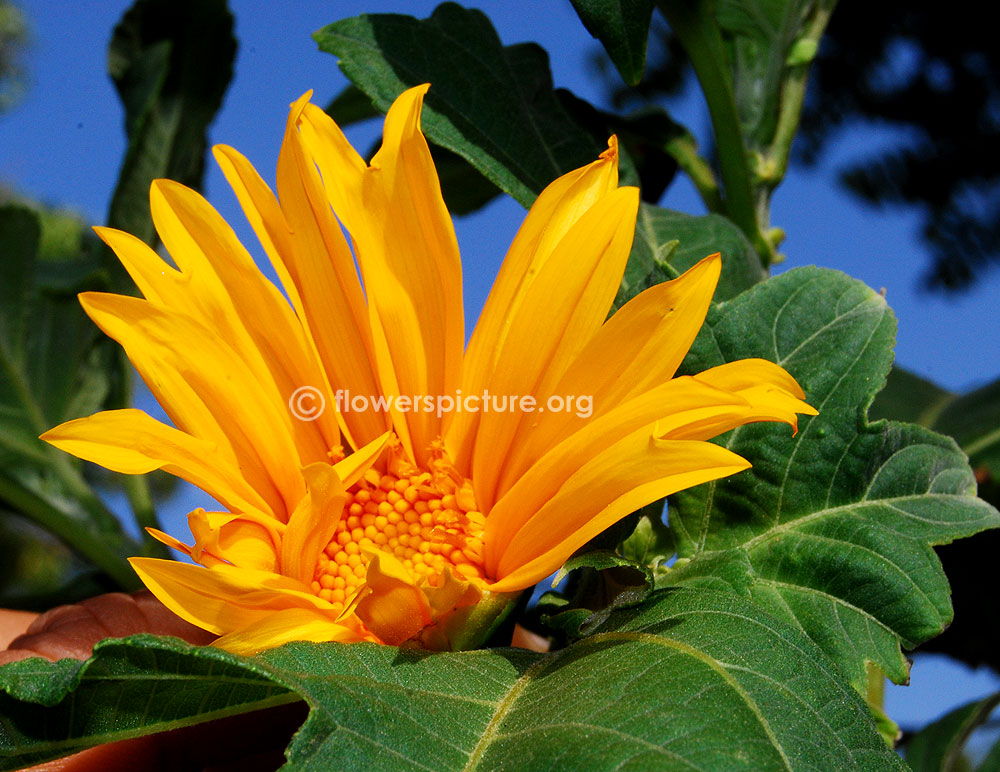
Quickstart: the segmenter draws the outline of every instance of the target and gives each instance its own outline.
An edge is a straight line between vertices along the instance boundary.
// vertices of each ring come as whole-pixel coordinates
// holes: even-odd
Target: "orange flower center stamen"
[[[365,581],[368,560],[364,554],[376,550],[393,555],[417,581],[423,580],[432,586],[439,586],[447,566],[457,575],[469,580],[484,579],[482,533],[485,523],[482,513],[477,510],[470,480],[464,479],[443,457],[431,461],[432,471],[422,471],[402,461],[390,465],[392,472],[381,474],[373,470],[349,489],[343,514],[333,537],[319,557],[311,586],[314,593],[341,609]]]

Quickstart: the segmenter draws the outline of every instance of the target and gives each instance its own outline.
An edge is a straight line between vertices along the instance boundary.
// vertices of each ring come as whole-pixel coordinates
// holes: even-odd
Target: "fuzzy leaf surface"
[[[776,277],[712,309],[681,370],[690,373],[745,357],[761,357],[782,365],[799,381],[819,416],[802,419],[796,437],[785,425],[753,424],[735,429],[715,441],[752,461],[753,470],[681,493],[671,502],[670,523],[677,538],[679,556],[692,561],[668,575],[668,582],[724,582],[797,626],[838,663],[859,691],[864,688],[865,662],[871,660],[896,682],[905,682],[909,672],[899,644],[910,648],[940,633],[953,617],[948,583],[932,547],[1000,525],[998,511],[975,496],[976,481],[965,457],[953,440],[916,425],[881,421],[869,424],[866,413],[892,362],[895,320],[883,297],[840,272],[804,267]]]
[[[26,661],[0,669],[0,684],[14,696],[3,698],[0,746],[5,768],[98,742],[303,697],[312,711],[288,750],[287,770],[435,770],[442,772],[557,770],[745,770],[749,772],[830,769],[875,772],[905,770],[901,761],[881,740],[863,703],[819,649],[795,629],[746,600],[727,593],[683,588],[658,592],[641,607],[615,614],[600,632],[550,655],[506,648],[456,653],[429,653],[370,644],[292,644],[250,659],[148,636],[103,644],[89,663]]]

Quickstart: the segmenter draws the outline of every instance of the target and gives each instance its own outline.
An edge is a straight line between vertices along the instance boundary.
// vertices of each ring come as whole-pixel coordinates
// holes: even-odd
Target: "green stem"
[[[783,179],[787,171],[791,145],[798,130],[806,92],[807,80],[810,63],[805,62],[791,68],[782,85],[778,119],[774,136],[769,148],[764,155],[763,173],[761,181],[769,191],[774,189]],[[800,40],[814,42],[817,47],[836,4],[836,0],[827,0],[818,5]]]
[[[120,534],[97,533],[91,524],[77,519],[57,508],[41,497],[0,473],[0,498],[13,508],[31,518],[40,525],[61,538],[69,546],[110,577],[124,589],[135,589],[140,586],[137,577],[121,556],[127,551],[127,538]]]
[[[867,668],[866,700],[869,706],[875,708],[880,712],[884,710],[885,683],[886,677],[880,668],[872,663],[868,663]]]
[[[708,161],[697,153],[697,143],[691,135],[685,134],[671,140],[665,145],[664,149],[677,163],[679,168],[685,172],[695,187],[708,211],[715,213],[724,213],[724,207],[719,186],[714,173]]]
[[[725,213],[748,237],[766,266],[775,261],[774,247],[762,233],[758,224],[753,181],[735,99],[732,80],[720,31],[713,20],[709,0],[660,0],[659,7],[690,58],[707,102],[716,140],[720,173],[723,185]]]

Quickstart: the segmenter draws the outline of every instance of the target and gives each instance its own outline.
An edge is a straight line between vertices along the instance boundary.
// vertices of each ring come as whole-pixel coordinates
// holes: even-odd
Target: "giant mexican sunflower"
[[[157,180],[151,190],[152,219],[176,268],[132,235],[103,227],[97,232],[119,257],[145,298],[86,292],[80,299],[91,319],[122,346],[174,425],[168,426],[135,409],[109,411],[63,424],[43,436],[59,448],[123,474],[165,470],[202,488],[219,503],[219,511],[196,510],[188,515],[192,545],[154,530],[154,535],[195,562],[134,558],[132,564],[146,586],[173,612],[220,637],[216,645],[245,654],[295,640],[408,642],[434,648],[472,646],[514,596],[553,572],[581,545],[626,515],[680,489],[739,472],[750,463],[707,439],[752,420],[796,423],[796,413],[814,413],[790,374],[762,359],[733,362],[694,376],[672,377],[707,314],[720,269],[719,256],[708,257],[676,280],[652,287],[607,318],[629,254],[637,214],[638,190],[618,186],[616,141],[597,160],[554,181],[537,198],[509,251],[467,347],[463,324],[462,275],[456,239],[419,121],[425,86],[403,92],[386,115],[383,145],[368,165],[332,121],[305,96],[291,107],[277,167],[277,197],[242,155],[223,145],[213,151],[284,287],[284,295],[263,276],[225,221],[198,193],[173,182]],[[413,409],[422,398],[460,395],[509,396],[519,408],[452,411]],[[589,411],[544,410],[551,397],[586,399]],[[379,409],[353,410],[343,395],[392,398]],[[290,409],[305,386],[315,401],[308,416]],[[524,409],[526,396],[542,410]]]

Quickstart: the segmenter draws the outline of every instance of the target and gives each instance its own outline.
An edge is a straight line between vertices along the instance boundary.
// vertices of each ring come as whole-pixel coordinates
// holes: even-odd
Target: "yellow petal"
[[[418,124],[426,85],[405,91],[391,107],[386,118],[383,145],[361,177],[359,191],[355,161],[338,140],[323,144],[323,137],[335,134],[314,108],[303,110],[302,138],[319,168],[334,210],[352,236],[369,303],[374,345],[382,392],[387,395],[450,395],[458,388],[464,339],[461,268],[453,227],[442,198],[436,171]],[[441,435],[441,420],[430,411],[394,412],[393,419],[402,442],[418,464],[428,460],[430,444]]]
[[[741,396],[747,403],[748,407],[742,414],[728,416],[721,413],[698,423],[692,422],[682,427],[678,427],[670,432],[670,437],[677,439],[708,439],[745,423],[761,421],[787,422],[797,432],[798,414],[817,415],[818,411],[803,400],[805,395],[797,382],[782,367],[763,359],[747,359],[721,365],[693,376],[696,380]]]
[[[291,427],[292,419],[284,400],[270,384],[258,382],[237,353],[215,333],[181,312],[165,309],[150,302],[129,297],[86,292],[79,297],[85,311],[102,330],[121,345],[174,424],[184,432],[216,442],[230,458],[235,457],[243,476],[268,504],[271,511],[284,522],[305,491],[299,468],[302,464]]]
[[[186,551],[195,561],[210,567],[220,560],[238,567],[272,572],[276,569],[281,539],[277,521],[260,518],[254,518],[228,512],[208,512],[200,508],[188,513],[188,524],[195,541],[194,546]]]
[[[292,608],[279,611],[257,623],[222,636],[213,642],[212,646],[243,656],[251,656],[262,651],[295,641],[324,642],[351,642],[363,640],[364,636],[357,627],[335,621],[331,616],[311,609]]]
[[[647,430],[640,430],[619,441],[581,467],[518,531],[499,557],[499,561],[490,573],[499,580],[488,588],[494,592],[508,592],[528,587],[557,570],[574,551],[621,518],[645,505],[685,488],[742,471],[750,466],[749,461],[712,443],[659,440]]]
[[[192,547],[184,543],[172,536],[156,528],[148,527],[145,530],[155,539],[166,546],[192,558]],[[203,553],[201,563],[202,565],[210,567],[220,562],[224,562],[210,554]]]
[[[488,565],[495,566],[500,554],[517,531],[548,501],[556,494],[568,479],[584,465],[630,434],[642,430],[651,435],[655,424],[660,435],[719,414],[729,415],[750,409],[747,401],[741,395],[718,389],[688,376],[668,381],[657,388],[636,397],[584,425],[536,461],[497,502],[489,512],[484,536]]]
[[[561,397],[592,398],[592,414],[584,418],[568,410],[535,414],[522,428],[504,463],[504,470],[497,492],[498,498],[522,475],[530,464],[588,421],[592,421],[636,396],[656,388],[670,380],[686,354],[703,323],[720,274],[721,260],[716,254],[701,261],[675,280],[657,285],[641,293],[624,305],[600,328],[575,359],[551,393]],[[664,402],[665,413],[670,402]]]
[[[264,277],[223,218],[196,192],[182,185],[165,180],[156,180],[151,187],[150,199],[153,218],[163,242],[183,272],[186,283],[175,288],[175,297],[164,304],[190,314],[225,338],[261,381],[270,380],[278,393],[286,399],[299,387],[310,386],[321,389],[325,386],[323,374],[317,363],[311,346],[292,310],[277,288]],[[327,449],[339,442],[339,432],[334,409],[313,421],[296,421],[292,426],[306,463],[323,459]]]
[[[287,259],[293,279],[303,299],[306,318],[333,384],[354,394],[373,395],[379,391],[369,314],[353,255],[335,218],[314,159],[310,155],[298,128],[306,103],[301,98],[290,111],[278,164],[277,181],[281,206],[292,232],[293,254]],[[349,440],[355,448],[374,439],[389,427],[387,416],[376,411],[348,411],[341,416]],[[356,177],[360,172],[355,166],[352,173]]]
[[[265,251],[280,282],[300,319],[304,319],[303,304],[286,262],[287,257],[292,254],[291,239],[293,235],[275,195],[247,158],[230,146],[219,144],[212,147],[213,156],[234,192],[248,221]]]
[[[366,584],[369,592],[358,601],[355,613],[381,641],[390,645],[398,645],[411,638],[432,621],[427,599],[405,567],[393,556],[383,551],[369,553],[370,560],[367,571]]]
[[[270,259],[304,326],[306,334],[322,364],[323,379],[331,393],[342,387],[353,393],[367,394],[376,389],[377,379],[374,373],[367,313],[352,256],[343,240],[331,247],[326,246],[314,228],[303,227],[293,232],[275,196],[247,159],[232,148],[220,145],[213,149],[215,157]],[[385,418],[369,414],[338,415],[348,443],[356,446],[369,432],[368,424],[385,429]],[[292,200],[291,209],[300,206],[293,196],[295,185],[285,195]],[[285,163],[280,166],[279,181],[288,171]],[[346,274],[342,265],[346,258]]]
[[[140,410],[124,409],[104,412],[67,422],[48,431],[40,437],[65,452],[122,474],[143,474],[159,469],[188,481],[234,511],[269,511],[268,504],[260,494],[248,485],[234,458],[216,443],[195,437],[159,422]]]
[[[795,379],[779,365],[764,359],[754,358],[739,360],[711,368],[694,376],[699,380],[710,383],[718,388],[734,391],[758,387],[764,385],[780,389],[799,399],[805,399],[805,393]],[[805,412],[816,414],[815,410],[810,407]]]
[[[291,516],[282,540],[281,557],[281,573],[297,579],[305,585],[312,580],[319,554],[330,541],[340,520],[347,497],[346,489],[332,465],[317,463],[302,469],[307,485],[307,492]]]
[[[593,205],[617,188],[618,178],[617,140],[613,136],[606,152],[595,162],[561,176],[546,187],[535,201],[506,255],[469,342],[464,361],[462,388],[464,394],[481,394],[495,366],[496,358],[507,335],[509,319],[516,313],[533,279],[551,256],[555,248],[568,232]],[[481,415],[475,412],[452,413],[445,422],[445,436],[451,457],[459,469],[466,471],[470,468],[476,429]]]
[[[392,437],[392,432],[385,432],[382,436],[378,437],[334,465],[335,470],[345,487],[350,487],[360,480],[373,465],[388,445]]]
[[[518,311],[508,320],[509,331],[486,385],[490,395],[543,396],[548,394],[568,366],[603,323],[622,276],[634,233],[639,194],[636,188],[621,188],[609,194],[580,218],[560,242],[525,292]],[[473,460],[473,479],[478,505],[488,509],[495,500],[498,480],[507,455],[516,442],[524,417],[519,412],[491,412],[481,414]]]
[[[314,594],[303,584],[293,579],[268,572],[220,564],[211,568],[168,560],[149,558],[131,558],[129,562],[147,588],[174,613],[195,625],[218,635],[261,623],[274,613],[289,608],[311,609],[336,615],[339,610]]]

